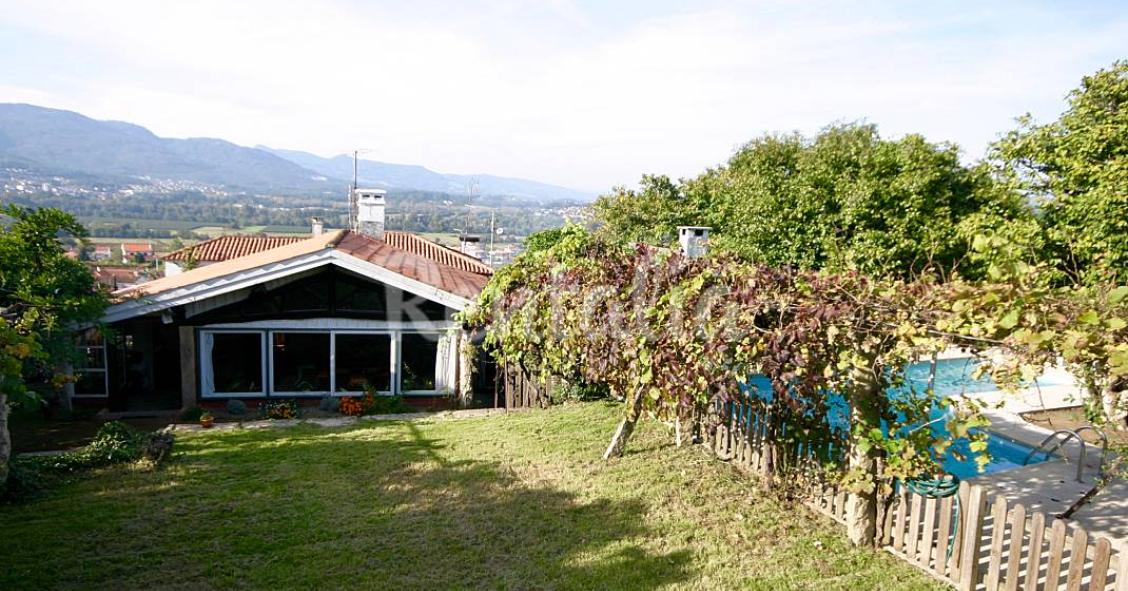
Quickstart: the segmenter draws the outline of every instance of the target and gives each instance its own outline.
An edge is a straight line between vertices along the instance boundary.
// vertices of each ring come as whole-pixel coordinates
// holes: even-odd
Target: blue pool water
[[[969,448],[969,441],[965,438],[957,439],[940,463],[946,471],[962,479],[1022,466],[1032,447],[988,432],[988,442],[987,453],[990,459],[983,472],[979,472]],[[979,362],[971,358],[944,359],[937,362],[934,386],[936,393],[942,396],[950,396],[997,390],[998,386],[986,377],[975,379],[971,376]],[[921,362],[910,365],[906,372],[906,383],[899,387],[891,388],[887,395],[906,398],[925,390],[928,386],[932,363]],[[833,428],[845,430],[849,424],[848,416],[849,408],[844,398],[832,393],[828,398],[827,420]],[[749,380],[746,390],[765,398],[771,398],[771,383],[764,375],[754,375]],[[948,410],[935,406],[931,411],[931,428],[934,433],[941,434],[947,429],[942,418]],[[1044,461],[1044,456],[1040,454],[1030,462]],[[1039,380],[1040,385],[1050,384]]]

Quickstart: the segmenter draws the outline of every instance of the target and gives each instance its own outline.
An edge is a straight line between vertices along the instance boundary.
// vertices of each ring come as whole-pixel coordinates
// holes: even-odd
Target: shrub
[[[0,502],[7,503],[14,503],[32,499],[41,495],[49,486],[49,477],[39,469],[38,458],[18,457],[11,459],[8,466],[9,470],[6,482],[0,490]]]
[[[345,397],[340,399],[339,411],[343,414],[351,416],[382,414],[398,414],[415,412],[414,408],[408,405],[401,396],[378,395],[372,390],[360,397]]]
[[[562,382],[559,387],[554,390],[551,396],[553,405],[571,401],[589,401],[609,398],[610,394],[609,390],[605,385],[599,384],[594,384],[583,381],[569,382]]]
[[[102,425],[92,441],[84,447],[57,455],[14,458],[9,464],[10,468],[8,482],[0,493],[0,500],[11,502],[25,500],[39,495],[52,485],[62,482],[67,478],[90,469],[146,459],[157,464],[169,455],[176,437],[171,432],[163,430],[151,433],[139,431],[121,422],[113,421]]]
[[[356,397],[345,397],[340,399],[338,406],[341,413],[350,416],[359,416],[364,414],[365,410],[360,398]]]
[[[228,414],[235,416],[242,416],[246,414],[248,410],[246,403],[241,400],[235,399],[229,399],[225,407]]]
[[[180,416],[181,421],[194,423],[199,421],[201,417],[205,414],[205,409],[199,406],[194,406],[183,411]]]
[[[300,411],[296,400],[290,399],[288,400],[281,400],[269,401],[263,404],[262,409],[264,417],[268,419],[293,419],[299,417]]]
[[[319,408],[321,411],[333,413],[339,412],[341,405],[341,401],[337,397],[331,396],[327,396],[320,399]]]
[[[402,396],[373,396],[370,404],[366,409],[365,414],[398,414],[415,412],[415,409],[407,404]]]

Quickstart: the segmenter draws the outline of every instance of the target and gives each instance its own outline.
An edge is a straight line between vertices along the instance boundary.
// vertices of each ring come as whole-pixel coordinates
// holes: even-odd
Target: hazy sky
[[[1128,56],[1128,2],[736,2],[420,1],[387,3],[331,1],[100,1],[0,0],[0,102],[27,102],[142,124],[163,137],[207,136],[331,155],[363,147],[372,159],[425,165],[440,171],[521,176],[599,192],[617,184],[633,185],[646,172],[688,176],[726,160],[736,146],[768,130],[813,133],[830,122],[863,119],[877,124],[887,137],[920,131],[933,141],[957,141],[971,161],[1024,111],[1047,120],[1061,111],[1065,94],[1085,74]]]

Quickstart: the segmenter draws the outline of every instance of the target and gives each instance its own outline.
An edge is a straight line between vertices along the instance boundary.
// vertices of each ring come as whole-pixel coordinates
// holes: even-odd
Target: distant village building
[[[121,246],[122,262],[143,262],[152,260],[155,254],[152,243],[123,243]]]
[[[126,289],[153,279],[146,270],[135,267],[123,267],[96,265],[91,269],[96,281],[112,290]]]
[[[103,261],[111,259],[113,255],[113,246],[106,244],[97,244],[94,248],[91,254],[92,260],[97,261]]]

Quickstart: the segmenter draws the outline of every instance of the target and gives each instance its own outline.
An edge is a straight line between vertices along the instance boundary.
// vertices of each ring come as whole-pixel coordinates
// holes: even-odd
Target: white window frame
[[[333,394],[335,383],[335,368],[334,349],[335,341],[332,330],[326,329],[281,329],[268,331],[267,341],[268,353],[266,361],[269,384],[268,392],[270,397],[295,398],[322,397]],[[329,390],[293,391],[276,390],[274,382],[274,335],[279,333],[286,334],[302,333],[307,334],[324,334],[329,336]]]
[[[398,366],[396,362],[399,348],[397,331],[391,330],[331,330],[331,376],[332,396],[341,397],[364,395],[363,391],[338,390],[336,383],[336,340],[338,335],[380,335],[389,337],[390,347],[390,355],[388,361],[390,368],[390,376],[389,385],[390,389],[377,391],[379,395],[392,396],[398,389]]]
[[[100,368],[75,368],[74,372],[76,376],[80,373],[101,373],[103,376],[103,394],[91,394],[89,393],[81,394],[77,392],[77,379],[74,385],[75,391],[71,398],[92,399],[108,398],[109,394],[108,355],[106,338],[103,335],[101,345],[95,345],[77,344],[75,349],[101,349],[101,361],[102,363]]]
[[[402,338],[404,334],[432,335],[439,339],[450,336],[452,328],[448,326],[436,326],[434,322],[415,326],[398,323],[378,326],[372,328],[328,325],[322,326],[301,321],[282,321],[272,327],[264,322],[240,327],[234,324],[201,327],[198,331],[200,390],[200,399],[253,398],[306,398],[330,396],[341,397],[363,395],[361,391],[338,391],[336,383],[336,338],[338,334],[371,335],[386,335],[390,341],[390,390],[379,391],[379,395],[394,396],[432,396],[448,394],[448,389],[402,390]],[[330,389],[326,391],[279,391],[274,388],[274,333],[312,333],[329,335],[329,349]],[[204,391],[205,373],[213,371],[202,344],[208,335],[229,334],[259,334],[262,353],[261,376],[262,390],[258,392],[240,392],[232,393]],[[457,350],[451,362],[458,364]],[[436,367],[441,363],[436,355]],[[214,386],[214,374],[210,382]],[[457,348],[458,338],[453,344]]]
[[[210,382],[214,389],[215,379],[210,357],[206,354],[205,347],[199,346],[198,357],[200,361],[200,374],[201,378],[200,393],[201,399],[252,398],[264,398],[269,397],[268,368],[269,349],[268,348],[267,331],[259,330],[217,329],[204,329],[199,331],[199,337],[198,342],[202,344],[205,338],[212,337],[216,334],[254,334],[260,337],[260,378],[261,390],[257,392],[206,392],[203,385],[209,381],[203,379],[205,372],[212,372]]]
[[[394,347],[395,355],[395,362],[394,366],[396,380],[395,384],[396,390],[401,396],[433,396],[446,394],[445,390],[436,389],[418,390],[403,390],[401,380],[402,355],[399,354],[402,349],[402,338],[404,334],[431,334],[435,335],[440,339],[448,334],[447,330],[424,329],[405,329],[397,331],[395,339],[396,343]],[[435,362],[437,367],[439,362],[437,349]]]

